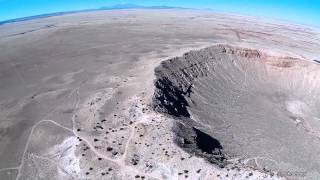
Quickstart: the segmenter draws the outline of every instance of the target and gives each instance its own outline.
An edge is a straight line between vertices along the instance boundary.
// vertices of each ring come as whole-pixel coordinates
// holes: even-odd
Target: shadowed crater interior
[[[320,176],[320,124],[320,71],[318,63],[285,56],[281,57],[272,56],[256,50],[234,47],[226,45],[217,45],[207,48],[188,52],[182,56],[164,61],[156,69],[155,91],[153,99],[153,106],[156,111],[166,114],[177,119],[177,124],[175,128],[177,143],[189,152],[204,156],[210,161],[223,166],[226,158],[231,159],[240,159],[243,164],[259,169],[278,171],[305,171],[310,178]]]
[[[195,138],[197,147],[201,149],[202,151],[207,153],[211,153],[217,150],[221,150],[222,148],[222,147],[219,141],[213,138],[209,135],[195,128],[193,128],[196,134],[196,136]]]

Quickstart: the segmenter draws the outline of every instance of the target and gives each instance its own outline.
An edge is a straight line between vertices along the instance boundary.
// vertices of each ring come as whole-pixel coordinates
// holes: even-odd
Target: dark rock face
[[[206,158],[209,162],[219,166],[219,167],[223,167],[227,165],[226,157],[223,152],[223,149],[219,141],[199,129],[178,122],[173,130],[176,134],[176,136],[175,140],[177,144],[185,150],[185,151],[200,157]]]
[[[166,77],[162,77],[164,78],[159,78],[155,83],[157,90],[154,97],[154,101],[158,101],[156,102],[158,103],[154,104],[154,108],[165,113],[178,117],[190,117],[190,115],[187,109],[188,103],[185,98],[184,95],[188,92],[184,92],[179,88],[174,86],[172,82]]]
[[[193,128],[194,132],[195,130],[196,135],[195,139],[197,147],[203,151],[203,152],[208,153],[213,153],[213,152],[222,150],[222,147],[219,141],[213,138],[209,135],[199,130],[200,129]]]
[[[153,98],[153,106],[156,111],[169,114],[178,117],[191,117],[187,109],[188,103],[185,97],[189,97],[192,92],[192,83],[194,79],[200,76],[206,76],[207,71],[205,62],[193,63],[189,58],[194,54],[187,53],[181,58],[186,61],[187,67],[179,63],[179,58],[175,58],[162,62],[160,66],[155,69],[155,74],[157,79],[155,81],[155,92]],[[194,57],[195,59],[200,58],[198,57]]]

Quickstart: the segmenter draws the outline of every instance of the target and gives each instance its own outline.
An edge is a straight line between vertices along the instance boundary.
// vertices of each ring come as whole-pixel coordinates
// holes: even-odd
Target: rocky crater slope
[[[153,99],[153,106],[155,110],[177,119],[173,130],[176,135],[176,143],[188,152],[204,157],[211,162],[222,167],[230,163],[239,162],[243,165],[267,172],[279,172],[283,175],[290,178],[293,172],[296,176],[302,176],[312,179],[320,176],[320,165],[319,161],[320,155],[320,125],[318,108],[320,104],[320,69],[317,63],[307,62],[296,58],[275,56],[269,55],[260,51],[223,45],[218,45],[207,48],[188,52],[181,56],[163,62],[156,69],[155,91]]]

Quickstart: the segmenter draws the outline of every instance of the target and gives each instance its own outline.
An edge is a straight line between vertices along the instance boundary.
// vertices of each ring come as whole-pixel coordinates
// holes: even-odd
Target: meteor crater
[[[319,177],[320,168],[320,143],[319,138],[320,123],[319,119],[320,115],[318,108],[320,104],[320,70],[318,64],[299,59],[285,56],[273,56],[255,49],[249,49],[224,45],[218,45],[198,50],[190,51],[182,56],[164,61],[156,69],[155,92],[153,100],[154,109],[173,117],[177,120],[175,128],[177,143],[189,152],[193,152],[197,155],[205,157],[211,162],[223,166],[236,159],[245,165],[265,171],[296,172],[307,172]],[[208,145],[212,143],[207,136],[199,135],[199,131],[210,135],[215,142],[216,148],[211,150],[211,156],[207,147],[203,147],[205,143],[199,144],[202,138]]]

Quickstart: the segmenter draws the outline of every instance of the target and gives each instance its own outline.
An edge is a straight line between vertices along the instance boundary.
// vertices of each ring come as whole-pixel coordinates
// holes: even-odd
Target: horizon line
[[[124,3],[120,3],[122,4],[116,4],[112,6],[102,6],[97,8],[87,9],[76,10],[66,11],[61,11],[49,13],[40,14],[36,15],[21,17],[10,19],[0,21],[0,26],[7,24],[15,23],[18,22],[22,22],[36,19],[40,19],[52,17],[65,15],[69,14],[73,14],[85,12],[103,11],[112,10],[118,10],[139,9],[177,9],[194,10],[213,11],[214,13],[231,14],[250,17],[255,18],[263,18],[267,20],[272,20],[280,22],[293,24],[302,26],[306,26],[318,29],[320,29],[320,25],[304,23],[292,20],[277,18],[261,16],[235,12],[230,12],[209,8],[192,8],[188,7],[172,6],[163,5],[147,6],[136,4]]]

